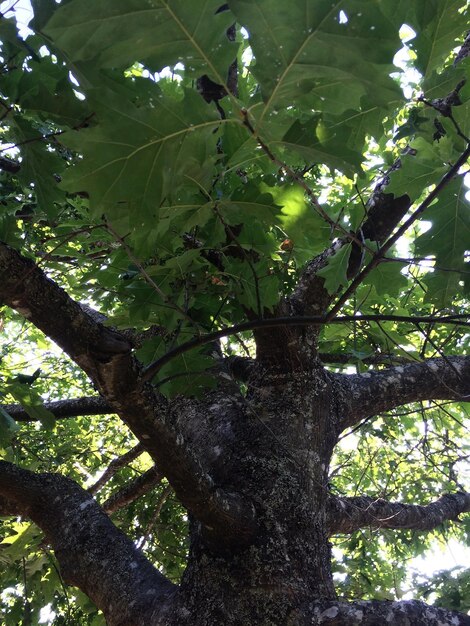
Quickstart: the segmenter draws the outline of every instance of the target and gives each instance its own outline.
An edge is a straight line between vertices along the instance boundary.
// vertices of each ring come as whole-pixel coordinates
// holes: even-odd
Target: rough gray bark
[[[291,623],[297,626],[316,626],[322,624],[333,626],[380,626],[388,624],[395,626],[470,626],[469,616],[438,608],[429,606],[417,601],[382,602],[374,601],[359,601],[351,603],[340,602],[336,603],[323,602],[310,606],[305,617],[303,615]]]
[[[430,530],[449,520],[457,520],[462,513],[470,512],[470,493],[461,492],[454,494],[445,494],[436,501],[424,506],[390,502],[381,498],[376,499],[364,496],[350,497],[331,497],[328,506],[328,524],[331,534],[344,533],[350,533],[364,527],[375,528]]]
[[[89,494],[72,481],[58,474],[35,474],[0,460],[0,493],[10,502],[11,512],[29,517],[43,530],[59,561],[64,581],[81,589],[102,609],[109,624],[116,626],[127,626],[143,624],[150,613],[155,613],[155,607],[161,607],[173,592],[173,585],[153,567],[136,548],[131,540],[118,530]]]
[[[389,410],[400,405],[418,401],[446,399],[460,401],[470,401],[470,359],[466,357],[447,357],[430,359],[412,364],[395,366],[378,371],[372,371],[356,375],[336,375],[336,379],[342,390],[345,406],[343,428],[354,425],[363,419]]]
[[[103,396],[128,426],[152,457],[158,460],[159,466],[170,481],[182,503],[205,523],[207,530],[224,528],[224,536],[229,541],[232,535],[238,537],[251,533],[254,522],[253,504],[242,501],[239,495],[215,487],[203,457],[190,452],[190,433],[185,431],[187,406],[185,402],[170,407],[164,398],[155,391],[151,385],[141,380],[141,367],[132,353],[130,343],[116,332],[105,327],[71,298],[30,260],[23,257],[7,245],[0,243],[0,301],[16,310],[57,343],[88,375]],[[198,411],[197,419],[202,424],[210,414],[212,398],[191,409]]]

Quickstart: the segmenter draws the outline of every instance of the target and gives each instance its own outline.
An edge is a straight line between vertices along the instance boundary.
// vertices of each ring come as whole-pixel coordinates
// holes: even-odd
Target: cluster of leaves
[[[367,217],[367,201],[380,178],[401,158],[401,167],[390,172],[386,191],[399,196],[407,193],[416,207],[462,153],[470,136],[468,57],[453,65],[453,49],[462,41],[468,9],[465,0],[337,0],[298,0],[284,4],[277,0],[181,1],[100,0],[96,2],[33,0],[32,34],[21,39],[13,16],[0,17],[1,130],[5,156],[0,156],[0,239],[30,256],[74,297],[106,312],[111,326],[139,330],[158,328],[137,352],[144,365],[201,333],[269,313],[293,287],[305,262],[329,246],[333,238],[358,229]],[[0,365],[2,403],[19,401],[41,425],[18,426],[6,412],[0,412],[0,442],[5,458],[39,470],[60,470],[83,484],[133,444],[113,418],[87,418],[54,424],[42,401],[91,393],[84,376],[35,331],[4,311],[5,337]],[[371,271],[342,309],[342,313],[421,315],[443,311],[461,313],[470,289],[468,247],[470,222],[462,174],[450,183],[396,248],[389,250],[389,260]],[[370,422],[363,427],[356,454],[339,449],[332,485],[339,493],[351,494],[357,489],[412,502],[422,492],[417,475],[431,494],[456,486],[455,466],[468,450],[456,444],[465,436],[463,407],[419,407],[407,418]],[[372,357],[416,359],[465,350],[465,332],[438,324],[422,327],[385,321],[377,325],[353,324],[323,328],[320,350],[328,356],[343,355],[359,371],[366,371]],[[420,552],[425,544],[408,533],[373,544],[362,536],[349,540],[342,565],[349,574],[343,591],[359,595],[396,594],[403,576],[403,557]],[[37,609],[50,602],[59,615],[71,614],[56,572],[33,527],[18,526],[17,539],[5,538],[3,585],[14,587],[27,571],[27,595]],[[183,513],[170,498],[161,511],[159,531],[147,544],[148,555],[176,579],[181,571],[185,553]],[[169,395],[196,391],[211,382],[204,372],[212,362],[207,350],[195,350],[168,363],[159,373],[160,390]],[[159,489],[115,515],[117,520],[137,541],[150,521],[152,507],[161,495]],[[321,272],[331,294],[345,288],[351,245],[344,245]],[[406,98],[393,59],[401,48],[417,78]],[[24,596],[14,594],[2,616],[5,624],[18,624]],[[103,498],[146,467],[140,461],[117,476],[103,491]],[[249,333],[226,344],[228,350],[252,350]],[[201,76],[205,76],[222,98],[201,97]],[[98,624],[98,618],[85,606],[73,623]],[[398,33],[405,23],[416,35],[404,45]],[[236,89],[229,81],[229,68],[236,58],[238,69]],[[366,241],[363,265],[369,261],[378,244]],[[236,37],[227,38],[227,31],[236,22]],[[322,199],[321,212],[311,197]],[[25,564],[18,556],[30,553]],[[388,466],[389,476],[377,471]]]

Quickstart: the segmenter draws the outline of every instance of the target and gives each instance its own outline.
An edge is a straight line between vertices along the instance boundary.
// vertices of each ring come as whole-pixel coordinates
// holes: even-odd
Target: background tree
[[[22,40],[8,11],[1,16],[1,123],[0,297],[2,304],[0,513],[2,517],[2,623],[38,624],[40,608],[49,604],[57,624],[127,625],[470,624],[469,616],[415,601],[397,602],[405,590],[406,558],[424,551],[436,532],[465,539],[470,530],[468,480],[468,433],[465,404],[470,395],[470,359],[468,350],[469,215],[464,178],[470,151],[468,3],[463,0],[339,0],[231,0],[99,0],[95,2],[34,0],[33,34]],[[433,588],[449,608],[467,610],[469,600],[437,578],[431,587],[417,587],[418,598]],[[399,50],[405,72],[392,64]]]

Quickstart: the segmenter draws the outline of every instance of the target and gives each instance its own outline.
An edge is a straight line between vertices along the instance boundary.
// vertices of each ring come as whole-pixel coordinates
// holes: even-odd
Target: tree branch
[[[334,374],[335,378],[341,388],[343,397],[343,418],[342,428],[351,427],[363,419],[411,402],[427,400],[443,400],[470,401],[470,357],[437,358],[401,366],[392,367],[381,370],[356,375]]]
[[[108,514],[112,514],[117,510],[124,507],[133,502],[143,495],[151,490],[162,480],[163,476],[155,466],[145,472],[140,476],[127,484],[120,490],[108,498],[102,505],[103,510]]]
[[[124,454],[114,459],[103,473],[101,477],[91,486],[87,490],[90,494],[94,495],[101,489],[103,485],[107,483],[121,468],[126,466],[139,456],[144,450],[143,446],[139,443]]]
[[[57,419],[73,417],[96,415],[104,415],[116,412],[101,396],[90,396],[80,398],[55,401],[44,403],[45,408],[52,412]],[[34,421],[21,405],[17,404],[9,404],[0,406],[7,411],[9,415],[19,422],[29,422]]]
[[[353,278],[360,268],[364,251],[366,239],[380,243],[387,238],[409,209],[411,202],[407,195],[396,198],[391,194],[383,193],[385,175],[378,184],[368,204],[368,214],[364,222],[356,232],[351,231],[329,216],[304,178],[277,157],[259,135],[250,120],[247,111],[243,111],[243,123],[256,140],[269,159],[279,167],[284,174],[303,189],[313,209],[330,227],[332,233],[339,232],[341,238],[336,240],[322,253],[307,263],[291,296],[280,302],[273,316],[324,315],[336,294],[329,294],[324,285],[324,280],[317,272],[326,266],[333,255],[346,244],[352,244],[347,278]],[[259,328],[254,332],[258,356],[265,361],[272,364],[288,364],[293,369],[303,366],[315,357],[318,328],[308,329],[281,329],[269,332]],[[371,251],[374,256],[376,251]]]
[[[131,344],[122,335],[108,328],[68,296],[66,292],[44,274],[36,265],[5,244],[0,243],[0,301],[15,309],[57,343],[88,375],[98,390],[112,408],[128,426],[156,462],[173,487],[178,498],[211,533],[224,543],[232,539],[239,545],[255,531],[254,506],[236,493],[225,491],[223,485],[215,483],[211,475],[209,461],[191,446],[191,439],[185,431],[186,420],[179,418],[174,409],[142,376],[141,367],[131,351]],[[201,428],[208,416],[202,408],[197,420]]]
[[[327,318],[332,320],[342,307],[363,281],[366,276],[381,262],[388,251],[409,228],[420,218],[422,214],[438,196],[441,191],[450,183],[457,174],[459,170],[467,161],[470,155],[470,145],[467,145],[466,149],[430,193],[426,197],[420,205],[416,208],[405,222],[397,229],[393,235],[388,238],[374,255],[371,261],[362,269],[339,299],[328,313]]]
[[[364,496],[352,497],[331,497],[328,504],[328,524],[330,534],[351,533],[361,528],[430,530],[434,529],[446,521],[457,520],[460,514],[470,512],[470,493],[461,492],[456,494],[444,494],[438,500],[427,505],[414,505],[391,502],[381,498],[376,499]]]
[[[380,243],[387,238],[409,209],[411,202],[407,195],[396,198],[391,194],[383,193],[384,184],[383,179],[389,180],[386,174],[378,184],[368,203],[368,211],[367,218],[354,235],[348,270],[348,278],[352,278],[360,268],[364,245],[359,244],[366,239]],[[318,275],[318,271],[327,265],[331,257],[346,244],[351,243],[351,237],[342,237],[322,253],[307,263],[300,277],[296,287],[290,299],[290,304],[296,314],[324,314],[336,294],[329,294],[324,286],[324,279]],[[396,169],[397,165],[391,166]]]
[[[454,611],[438,608],[415,600],[399,601],[380,601],[376,600],[348,602],[324,600],[326,601],[310,604],[293,617],[292,622],[299,626],[376,626],[385,624],[396,626],[470,626],[470,616]]]
[[[104,613],[109,624],[121,624],[139,623],[139,617],[158,611],[175,586],[154,568],[128,538],[114,526],[108,517],[86,491],[69,479],[57,474],[38,474],[25,470],[5,461],[0,461],[0,495],[15,503],[22,515],[28,516],[42,529],[53,548],[60,565],[62,576],[67,583],[77,586],[91,598]]]
[[[460,314],[445,316],[403,316],[379,314],[369,315],[351,315],[339,316],[327,321],[324,316],[293,316],[274,318],[263,318],[244,322],[199,336],[168,351],[161,357],[147,366],[143,375],[144,380],[151,380],[163,366],[176,357],[195,348],[212,342],[216,340],[248,330],[281,328],[286,327],[300,327],[315,326],[320,327],[326,323],[333,324],[339,324],[351,322],[376,322],[391,321],[418,324],[419,323],[442,323],[460,326],[470,327],[470,322],[466,321],[470,316],[466,314]]]

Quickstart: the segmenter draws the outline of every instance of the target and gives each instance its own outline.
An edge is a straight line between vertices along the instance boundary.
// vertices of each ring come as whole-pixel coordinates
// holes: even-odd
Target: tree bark
[[[337,380],[343,391],[345,406],[343,428],[354,425],[363,419],[384,412],[401,405],[416,401],[446,399],[460,401],[470,401],[470,357],[447,357],[431,359],[407,365],[392,367],[356,375],[337,375]]]
[[[342,533],[350,533],[364,527],[375,528],[425,530],[432,530],[448,520],[458,520],[460,514],[470,512],[470,494],[462,492],[455,494],[445,494],[436,501],[424,506],[390,502],[381,498],[374,499],[366,496],[360,496],[348,498],[338,497],[331,497],[329,502],[328,515],[328,523],[331,534]]]
[[[115,527],[89,494],[72,481],[58,474],[37,474],[24,470],[4,461],[0,461],[0,491],[3,497],[15,506],[17,514],[28,516],[44,531],[47,540],[53,548],[60,564],[62,577],[69,584],[77,586],[89,596],[103,612],[110,626],[144,626],[150,614],[156,616],[173,592],[174,586],[150,564],[127,537]]]

